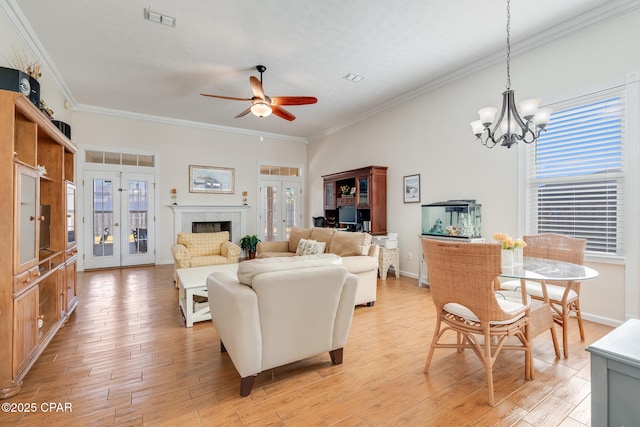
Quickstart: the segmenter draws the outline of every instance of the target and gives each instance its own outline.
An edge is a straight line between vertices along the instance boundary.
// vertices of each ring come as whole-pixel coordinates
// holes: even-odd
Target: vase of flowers
[[[526,242],[521,239],[514,239],[506,233],[497,233],[493,234],[494,241],[495,240],[500,243],[502,248],[502,268],[512,268],[514,265],[514,252],[518,249],[527,246]]]

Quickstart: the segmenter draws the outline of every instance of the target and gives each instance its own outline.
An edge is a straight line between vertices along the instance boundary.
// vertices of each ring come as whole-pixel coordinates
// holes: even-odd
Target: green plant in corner
[[[255,258],[255,254],[257,249],[257,244],[261,241],[256,235],[246,235],[240,239],[239,243],[241,248],[246,251],[249,258],[251,259]]]

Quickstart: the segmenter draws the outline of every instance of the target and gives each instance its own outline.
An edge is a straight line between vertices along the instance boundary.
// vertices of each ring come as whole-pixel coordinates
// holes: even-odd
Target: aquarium
[[[422,234],[427,235],[442,236],[464,238],[477,238],[481,237],[481,205],[476,203],[475,200],[450,200],[448,201],[422,205]]]

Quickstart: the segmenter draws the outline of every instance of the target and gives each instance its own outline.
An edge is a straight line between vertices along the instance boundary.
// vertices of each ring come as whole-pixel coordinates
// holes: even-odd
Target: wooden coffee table
[[[210,320],[211,316],[207,298],[208,298],[206,283],[207,277],[214,272],[223,272],[235,277],[237,276],[238,263],[226,264],[179,269],[177,271],[179,279],[179,305],[185,318],[186,327],[192,327],[194,322]],[[194,297],[198,297],[194,302]]]

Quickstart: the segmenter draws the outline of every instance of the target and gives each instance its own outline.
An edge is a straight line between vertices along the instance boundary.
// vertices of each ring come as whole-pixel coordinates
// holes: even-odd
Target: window
[[[155,155],[123,153],[88,150],[85,153],[85,163],[112,164],[136,166],[155,167]]]
[[[596,254],[614,256],[624,256],[625,152],[625,117],[626,111],[624,86],[550,105],[554,110],[548,128],[535,144],[527,145],[526,164],[526,230],[528,234],[551,232],[587,239],[587,251]]]

